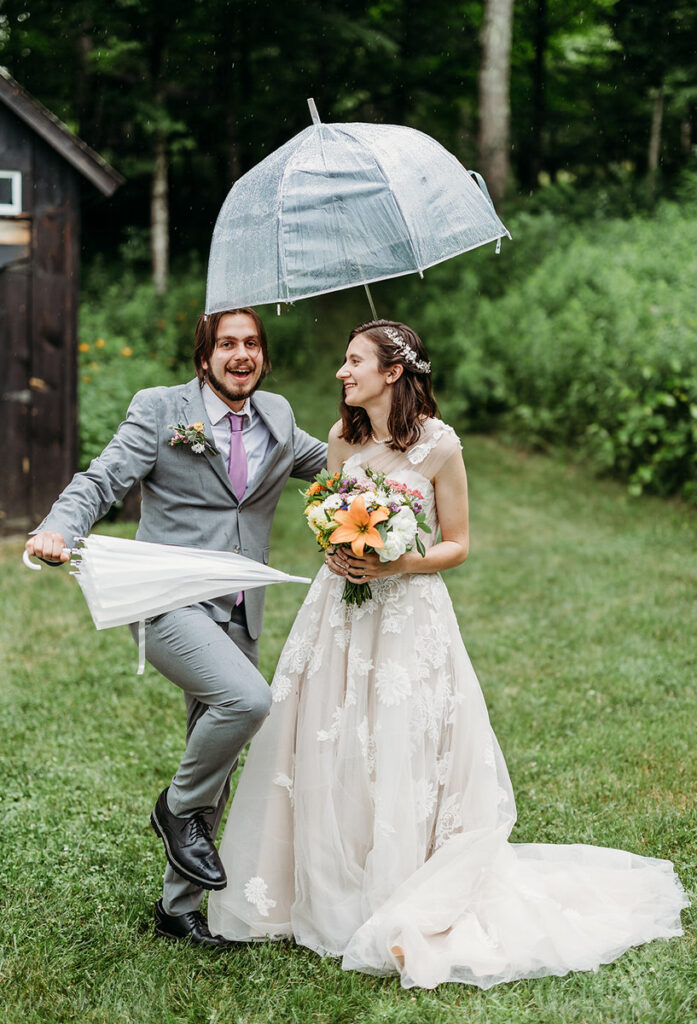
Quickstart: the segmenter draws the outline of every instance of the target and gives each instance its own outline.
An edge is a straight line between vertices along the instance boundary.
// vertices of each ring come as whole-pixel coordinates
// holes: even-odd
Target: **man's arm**
[[[154,389],[136,393],[129,407],[125,421],[121,424],[112,440],[84,472],[76,474],[54,504],[46,518],[33,533],[26,545],[28,553],[54,561],[65,561],[69,556],[60,554],[63,549],[75,546],[76,539],[87,534],[97,520],[103,517],[113,504],[122,499],[132,486],[148,474],[156,462],[158,446],[158,424],[153,408]]]
[[[294,463],[291,475],[298,478],[309,481],[326,466],[327,452],[327,444],[317,439],[298,427],[293,418],[293,432],[292,437],[294,457]]]

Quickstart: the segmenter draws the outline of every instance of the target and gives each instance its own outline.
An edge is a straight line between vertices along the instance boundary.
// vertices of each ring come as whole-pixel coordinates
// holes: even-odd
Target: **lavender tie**
[[[239,504],[243,498],[246,488],[248,472],[247,456],[242,437],[243,417],[231,412],[227,414],[230,424],[230,447],[228,463],[228,474]],[[240,605],[244,598],[244,592],[240,591],[235,602],[236,606]]]
[[[242,500],[246,489],[248,470],[246,451],[242,440],[243,417],[232,413],[227,414],[230,424],[230,447],[228,463],[228,472],[238,503]]]

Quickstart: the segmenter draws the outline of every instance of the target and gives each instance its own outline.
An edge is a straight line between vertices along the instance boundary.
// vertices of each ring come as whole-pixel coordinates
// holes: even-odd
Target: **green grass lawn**
[[[694,911],[684,911],[685,937],[636,949],[599,972],[513,983],[486,992],[450,984],[433,991],[402,991],[398,982],[342,972],[338,964],[288,944],[243,947],[217,954],[167,944],[152,933],[152,906],[159,893],[164,855],[147,822],[153,801],[174,772],[182,748],[183,708],[180,692],[150,669],[136,677],[136,650],[126,629],[95,632],[78,586],[65,569],[30,573],[21,566],[21,540],[0,544],[1,592],[0,900],[0,1018],[8,1024],[187,1022],[193,1024],[374,1022],[535,1024],[672,1023],[697,1021]],[[472,549],[467,563],[446,575],[465,641],[479,675],[516,790],[519,814],[515,841],[589,842],[672,859],[689,893],[694,891],[697,856],[695,724],[697,714],[694,600],[697,589],[696,522],[678,507],[652,500],[630,501],[623,490],[549,459],[518,454],[489,439],[464,440],[471,487]],[[313,574],[320,559],[302,519],[295,485],[288,485],[276,518],[271,563],[294,573]],[[260,667],[269,679],[303,592],[301,585],[270,588]],[[323,430],[336,398],[328,393],[325,409],[309,427]],[[102,530],[131,536],[133,527],[110,525]]]

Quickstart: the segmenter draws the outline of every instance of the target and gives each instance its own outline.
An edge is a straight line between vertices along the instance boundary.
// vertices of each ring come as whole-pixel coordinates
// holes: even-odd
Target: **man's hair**
[[[251,307],[238,308],[226,310],[210,314],[201,314],[198,319],[195,332],[195,340],[193,358],[196,374],[202,383],[205,379],[205,370],[202,364],[209,361],[215,347],[217,331],[221,318],[229,314],[240,314],[247,315],[254,321],[259,338],[263,357],[263,367],[259,382],[271,371],[271,364],[268,353],[267,337],[263,323],[258,313]]]
[[[388,418],[387,427],[391,440],[387,447],[399,451],[404,451],[419,439],[423,420],[438,415],[438,408],[433,394],[430,370],[415,369],[415,360],[426,363],[427,357],[422,341],[410,327],[400,322],[384,320],[374,320],[358,325],[349,335],[349,343],[358,335],[365,335],[375,346],[379,370],[383,373],[399,363],[404,371],[392,387],[392,400]],[[340,410],[342,425],[341,437],[353,445],[366,443],[371,435],[371,422],[364,408],[346,405],[342,391]],[[386,327],[399,334],[403,345],[412,351],[412,359],[407,358],[384,329]]]

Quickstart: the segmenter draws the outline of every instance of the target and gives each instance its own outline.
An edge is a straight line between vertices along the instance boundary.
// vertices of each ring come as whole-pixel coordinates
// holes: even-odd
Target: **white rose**
[[[410,508],[404,507],[390,519],[387,529],[384,547],[377,552],[381,562],[391,562],[398,558],[413,546],[417,531],[417,524],[415,516]]]

